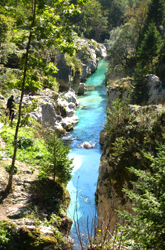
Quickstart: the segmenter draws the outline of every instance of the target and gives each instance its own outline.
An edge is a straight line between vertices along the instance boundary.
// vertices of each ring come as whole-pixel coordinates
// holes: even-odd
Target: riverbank
[[[8,148],[2,138],[0,140],[1,147],[0,172],[0,233],[1,231],[0,240],[0,249],[17,249],[22,250],[29,249],[31,250],[36,249],[38,250],[43,249],[48,250],[55,246],[64,249],[73,249],[73,242],[69,235],[72,221],[66,214],[66,210],[69,204],[70,196],[65,186],[50,179],[44,180],[38,180],[38,168],[39,166],[27,164],[18,160],[15,163],[15,170],[13,178],[13,189],[11,193],[5,196],[4,190],[7,184],[9,168],[11,163],[11,159],[6,157],[6,151]]]
[[[51,249],[52,244],[59,245],[64,249],[69,249],[73,247],[73,242],[69,236],[70,229],[72,222],[66,214],[66,210],[70,199],[69,194],[65,188],[57,183],[53,184],[51,180],[47,183],[38,180],[37,177],[38,172],[37,167],[18,160],[16,163],[16,169],[17,171],[14,176],[13,191],[7,198],[3,197],[3,193],[1,193],[1,221],[2,235],[4,240],[3,247],[10,248],[11,243],[15,250],[15,248],[24,250],[29,247],[29,243],[35,249]],[[93,153],[93,161],[99,161],[100,154],[99,135],[100,128],[98,129],[95,123],[102,125],[99,116],[94,115],[94,117],[98,119],[99,123],[94,120],[91,115],[91,108],[94,112],[100,109],[101,119],[103,118],[102,111],[102,107],[99,108],[100,103],[102,103],[105,96],[105,87],[104,82],[100,82],[99,76],[96,71],[95,74],[99,80],[98,81],[94,80],[95,84],[93,91],[94,95],[90,100],[91,91],[89,89],[85,94],[87,103],[84,103],[84,96],[79,97],[80,103],[79,108],[75,111],[80,114],[79,127],[75,127],[73,131],[73,136],[78,138],[72,142],[76,148],[82,152],[85,152],[84,158],[90,162],[91,156],[87,159],[85,149],[77,147],[80,143],[84,141],[85,137],[80,139],[77,133],[80,129],[82,134],[90,136],[86,140],[90,141],[93,140],[95,144],[95,148],[92,149]],[[6,186],[8,178],[8,174],[6,166],[10,166],[11,159],[6,157],[6,146],[3,140],[1,142],[1,179],[0,179],[2,191]],[[47,91],[40,96],[44,100],[45,107],[51,106],[45,103],[48,100]],[[92,186],[92,191],[93,195],[92,200],[92,207],[94,203],[94,195],[97,177],[97,176],[92,179],[96,182]],[[80,128],[81,126],[86,127],[86,120],[90,121],[90,132],[85,132],[85,128],[81,129]],[[15,242],[16,237],[24,238],[24,242],[21,246],[21,241]],[[82,185],[86,188],[86,192],[89,193],[88,185],[84,183]],[[88,199],[84,198],[82,202],[87,201],[86,204],[91,205]],[[100,90],[100,83],[102,84],[104,91],[99,92]],[[93,100],[100,101],[95,107]],[[35,96],[28,96],[28,100],[32,100]],[[84,112],[87,111],[88,116],[84,119]],[[2,106],[6,105],[4,99],[2,99]],[[36,132],[35,138],[42,137],[37,133]],[[40,124],[33,124],[34,128]],[[24,156],[19,153],[18,158]],[[7,124],[7,117],[4,116],[5,120]],[[57,99],[57,95],[51,97]],[[39,154],[36,159],[40,160]],[[26,136],[24,133],[24,140],[26,140]],[[92,139],[93,135],[97,137]],[[87,169],[90,171],[93,169],[89,168]],[[24,104],[28,103],[27,99]],[[26,129],[28,129],[28,125],[26,125]],[[86,176],[90,176],[88,172]],[[105,100],[103,107],[106,103]],[[26,158],[29,159],[30,155]],[[57,210],[54,210],[56,206]]]

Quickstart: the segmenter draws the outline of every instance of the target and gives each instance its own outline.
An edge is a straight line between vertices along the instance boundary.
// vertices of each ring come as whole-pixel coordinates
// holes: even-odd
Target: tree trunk
[[[11,171],[10,169],[8,184],[6,188],[6,193],[10,193],[12,190],[13,175],[14,171],[14,167],[16,158],[17,148],[17,140],[19,128],[20,123],[21,119],[21,112],[22,102],[24,94],[25,85],[26,77],[28,62],[29,51],[32,37],[32,29],[34,25],[36,13],[36,0],[34,2],[33,16],[32,23],[33,24],[31,24],[29,36],[28,43],[26,51],[26,54],[24,68],[23,78],[21,92],[21,96],[19,106],[18,115],[18,119],[15,132],[14,141],[14,151],[12,160]]]
[[[54,156],[53,154],[54,160],[54,181],[55,183],[56,173],[56,164],[57,166],[56,157],[56,148],[55,139],[56,141],[55,135],[55,131],[54,133],[54,146],[53,144],[54,148]]]

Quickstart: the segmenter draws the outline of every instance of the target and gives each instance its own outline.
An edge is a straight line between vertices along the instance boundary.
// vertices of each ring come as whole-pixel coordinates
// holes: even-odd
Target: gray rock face
[[[97,47],[96,52],[97,57],[100,57],[102,59],[106,57],[106,49],[105,45],[101,45]]]
[[[74,90],[70,89],[69,91],[68,89],[68,92],[64,94],[64,98],[66,101],[74,103],[75,105],[79,105],[76,95]]]
[[[165,90],[164,88],[163,90],[162,83],[157,76],[152,74],[147,74],[146,77],[149,89],[149,99],[147,104],[163,104],[165,99]],[[128,90],[131,85],[132,84],[130,79],[123,79],[125,78],[121,79],[117,82],[118,83],[108,87],[107,91],[108,95],[108,100],[107,107],[110,108],[112,107],[112,103],[118,98],[120,98],[123,102],[128,96]]]
[[[117,99],[119,98],[124,102],[128,96],[128,88],[130,87],[131,83],[131,79],[123,78],[121,78],[121,79],[114,83],[114,84],[107,87],[108,100],[107,104],[107,108],[111,109],[112,107],[112,103]]]
[[[113,174],[111,164],[114,158],[110,158],[110,148],[106,147],[103,151],[101,158],[99,169],[99,177],[97,186],[97,190],[98,214],[100,228],[101,226],[105,229],[110,222],[110,232],[113,232],[114,228],[115,228],[116,222],[121,222],[115,210],[125,211],[132,212],[132,206],[131,201],[127,201],[123,206],[122,198],[118,196],[114,187],[117,183],[111,178],[111,187],[109,187],[109,183],[105,176],[110,176]],[[157,113],[161,112],[164,103],[165,97],[165,91],[162,87],[162,83],[156,75],[149,74],[146,77],[149,88],[149,98],[147,106],[129,105],[128,106],[130,113],[134,113],[135,115],[142,114],[148,110],[157,110]],[[124,101],[128,94],[129,82],[131,85],[131,80],[124,81],[124,79],[121,79],[112,86],[108,86],[108,108],[112,108],[112,102],[119,98],[120,98]],[[100,142],[103,146],[106,142],[106,133],[104,130],[100,132]],[[125,180],[124,187],[126,188],[129,186]],[[109,190],[110,190],[111,195],[108,194]],[[104,222],[104,225],[101,224]],[[146,119],[150,119],[149,117]]]
[[[27,106],[31,104],[34,100],[38,103],[36,109],[30,112],[31,117],[32,117],[39,122],[46,128],[46,127],[50,127],[57,130],[60,134],[63,134],[73,129],[74,125],[78,122],[78,119],[76,115],[75,117],[75,110],[78,103],[74,90],[70,90],[66,93],[60,97],[52,91],[47,89],[47,90],[32,96],[25,95],[23,99],[23,105]]]
[[[41,107],[41,123],[46,126],[50,126],[53,127],[56,121],[57,120],[59,120],[56,117],[56,112],[55,105],[54,105],[51,103],[43,103]]]
[[[84,83],[80,83],[79,86],[78,91],[78,95],[83,95],[85,91],[85,84]]]
[[[149,97],[148,104],[157,104],[164,103],[165,97],[165,89],[162,88],[162,83],[156,75],[150,74],[146,76],[148,82],[149,90]]]
[[[80,48],[80,52],[77,53],[75,57],[80,62],[81,66],[81,72],[77,71],[73,73],[70,65],[68,67],[64,54],[58,53],[56,60],[57,60],[58,73],[54,75],[59,83],[60,83],[60,90],[63,91],[68,91],[70,87],[76,92],[76,95],[78,93],[80,85],[80,83],[85,81],[90,75],[96,71],[99,59],[102,59],[106,57],[106,48],[107,47],[102,44],[100,44],[93,40],[83,39],[78,38],[77,43],[78,43]]]
[[[59,69],[57,73],[55,74],[54,75],[58,81],[60,85],[60,90],[63,91],[67,91],[69,89],[70,85],[70,81],[72,73],[71,71],[71,67],[67,66],[66,61],[64,56],[65,55],[59,52],[57,58],[57,68]]]

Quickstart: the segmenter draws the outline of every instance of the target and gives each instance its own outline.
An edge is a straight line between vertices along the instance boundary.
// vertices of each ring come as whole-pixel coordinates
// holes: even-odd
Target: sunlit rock
[[[84,143],[83,141],[83,145],[82,143],[81,148],[83,148],[90,149],[94,147],[90,144],[90,143],[85,141]]]

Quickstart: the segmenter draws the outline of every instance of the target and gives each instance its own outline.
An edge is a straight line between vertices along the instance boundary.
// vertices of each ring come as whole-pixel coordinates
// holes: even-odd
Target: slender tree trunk
[[[54,181],[55,183],[56,173],[56,164],[57,166],[56,157],[56,146],[55,142],[56,138],[55,135],[55,131],[54,134],[54,156],[53,154],[54,160]]]
[[[19,102],[18,118],[15,132],[14,141],[14,150],[11,167],[11,171],[10,169],[8,184],[6,188],[6,193],[8,193],[12,191],[12,185],[13,179],[14,167],[16,158],[17,148],[17,140],[19,128],[20,123],[21,119],[21,112],[22,102],[24,94],[25,85],[26,77],[28,62],[29,51],[32,37],[32,30],[34,25],[36,13],[36,0],[34,2],[33,16],[32,23],[30,29],[29,37],[26,52],[26,54],[24,68],[23,77],[21,93],[20,104]]]

